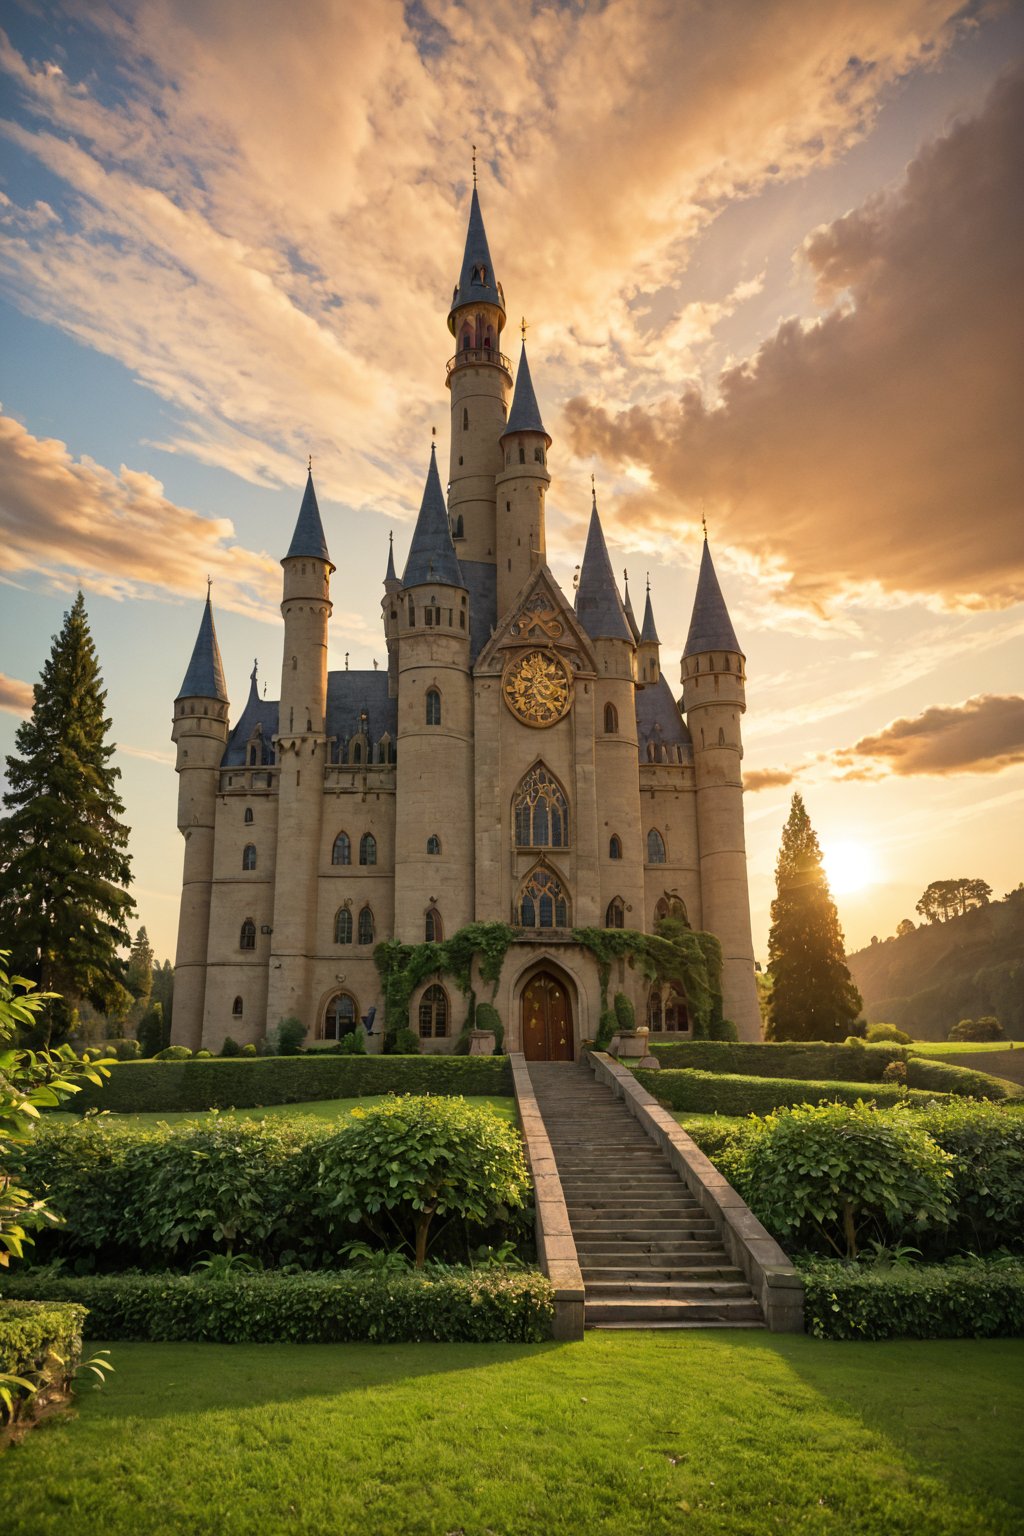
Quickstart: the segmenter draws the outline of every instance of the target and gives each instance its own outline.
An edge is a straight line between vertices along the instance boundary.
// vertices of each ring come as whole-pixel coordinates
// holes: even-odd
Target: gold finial
[[[521,339],[525,344],[526,332],[529,327],[524,315],[521,320]]]
[[[472,144],[472,158],[473,180],[474,189],[477,185],[476,145]]]
[[[208,591],[207,595],[208,601],[210,600],[212,585],[212,575],[207,576]]]

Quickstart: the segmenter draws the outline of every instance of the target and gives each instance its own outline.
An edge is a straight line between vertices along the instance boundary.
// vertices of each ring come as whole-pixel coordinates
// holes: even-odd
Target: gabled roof
[[[665,677],[662,673],[656,683],[647,685],[636,693],[636,712],[641,764],[648,760],[648,745],[652,743],[656,746],[678,746],[688,750],[692,748],[691,734],[682,717],[679,706]]]
[[[432,444],[431,456],[420,509],[402,579],[403,587],[434,583],[463,588],[464,582],[452,541],[448,515],[436,465],[436,451]]]
[[[522,345],[512,404],[507,424],[501,438],[513,433],[528,431],[544,434],[550,447],[551,440],[543,425],[531,377],[524,340]]]
[[[689,631],[683,652],[684,658],[717,650],[742,653],[731,622],[712,561],[708,543],[705,537]]]
[[[449,329],[455,334],[454,314],[460,307],[472,303],[485,303],[496,305],[504,315],[505,307],[503,295],[494,273],[476,187],[474,185],[462,266],[457,287],[453,297],[449,319]]]
[[[614,578],[594,495],[587,541],[576,597],[576,614],[586,633],[593,639],[621,639],[633,643],[633,635]]]
[[[331,564],[310,469],[290,546],[284,559],[297,557],[316,558]]]
[[[228,702],[224,673],[214,623],[211,600],[208,594],[192,656],[177,698],[210,698]]]
[[[278,730],[279,702],[259,698],[257,671],[255,664],[250,677],[250,690],[244,709],[230,734],[222,760],[222,766],[239,766],[246,763],[249,744],[259,726],[261,765],[269,765],[274,761],[273,738]]]
[[[647,589],[644,615],[640,638],[641,643],[647,643],[660,644],[654,619],[649,583]]]

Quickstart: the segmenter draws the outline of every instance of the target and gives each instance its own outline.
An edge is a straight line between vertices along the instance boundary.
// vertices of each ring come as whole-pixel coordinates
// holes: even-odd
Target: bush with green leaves
[[[803,1282],[806,1331],[822,1339],[956,1338],[1007,1337],[1024,1334],[1024,1263],[1000,1260],[964,1265],[952,1263],[887,1267],[854,1265],[833,1261],[816,1260],[799,1264]]]
[[[411,1028],[403,1027],[395,1032],[393,1044],[389,1053],[395,1055],[419,1055],[421,1050],[420,1038]]]
[[[67,1395],[80,1360],[86,1310],[81,1304],[30,1299],[20,1300],[3,1299],[0,1303],[0,1428],[31,1418],[36,1410]]]
[[[278,1273],[234,1274],[230,1279],[210,1280],[199,1276],[170,1274],[73,1276],[23,1275],[5,1289],[22,1296],[33,1288],[42,1299],[82,1302],[88,1309],[85,1337],[111,1340],[192,1341],[232,1343],[423,1342],[539,1343],[550,1337],[555,1298],[551,1282],[538,1271],[429,1269],[375,1277],[364,1270],[286,1275]]]
[[[637,1068],[633,1071],[639,1082],[665,1106],[680,1112],[741,1116],[750,1114],[764,1116],[776,1110],[797,1105],[838,1103],[852,1105],[866,1100],[881,1106],[892,1106],[906,1100],[923,1105],[946,1096],[920,1092],[910,1092],[893,1083],[870,1083],[790,1080],[688,1070],[652,1070]]]
[[[268,1044],[272,1052],[280,1056],[286,1057],[298,1055],[308,1032],[307,1027],[297,1016],[290,1015],[282,1018],[268,1037]]]
[[[635,1028],[635,1011],[632,1003],[626,995],[620,991],[615,994],[613,1001],[614,1012],[617,1029],[622,1032],[632,1032]]]
[[[863,1103],[851,1106],[832,1104],[785,1109],[770,1115],[743,1160],[742,1191],[755,1213],[775,1235],[797,1247],[830,1248],[835,1254],[852,1260],[871,1239],[887,1244],[927,1228],[945,1225],[951,1215],[953,1161],[912,1114],[881,1114]]]
[[[138,1024],[137,1033],[141,1056],[148,1058],[156,1057],[169,1043],[167,1026],[165,1022],[163,1005],[158,1001],[152,1004]]]
[[[366,1038],[364,1030],[358,1025],[354,1030],[342,1036],[337,1045],[338,1054],[351,1056],[366,1054]]]
[[[956,1100],[929,1106],[915,1116],[915,1123],[921,1124],[951,1159],[953,1208],[943,1247],[951,1251],[965,1249],[984,1254],[1001,1247],[1024,1251],[1024,1116],[1007,1113],[1006,1108],[989,1103]]]
[[[948,1039],[955,1042],[978,1042],[982,1043],[996,1041],[1005,1038],[1005,1031],[995,1016],[984,1016],[975,1021],[970,1019],[962,1019],[949,1030]]]
[[[906,1087],[908,1078],[908,1072],[906,1063],[899,1060],[894,1060],[887,1065],[883,1072],[882,1081],[895,1084],[902,1087]]]
[[[502,1054],[504,1043],[504,1027],[497,1009],[490,1003],[484,1002],[477,1005],[475,1015],[475,1027],[480,1030],[491,1031],[495,1037],[494,1055]]]
[[[886,1023],[876,1023],[866,1027],[864,1038],[870,1043],[890,1042],[905,1045],[912,1045],[912,1037],[892,1024]]]
[[[188,1047],[178,1044],[173,1044],[166,1047],[157,1054],[156,1060],[161,1061],[176,1062],[189,1060],[192,1056],[192,1052]]]
[[[417,1269],[426,1261],[431,1226],[436,1218],[484,1226],[527,1204],[529,1183],[519,1131],[485,1107],[471,1105],[466,1100],[408,1096],[355,1110],[330,1141],[321,1146],[318,1176],[319,1214],[338,1237],[351,1233],[353,1225],[364,1223],[389,1247],[396,1238],[411,1249]]]

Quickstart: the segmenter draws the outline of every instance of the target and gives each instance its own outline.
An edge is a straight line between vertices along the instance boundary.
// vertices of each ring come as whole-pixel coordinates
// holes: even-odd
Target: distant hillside
[[[969,912],[946,923],[927,924],[906,935],[879,942],[847,957],[852,975],[863,996],[868,1020],[892,1022],[918,1039],[943,1040],[958,1019],[992,1015],[1000,1020],[1009,1038],[1024,1039],[1024,895],[1015,893],[1011,898]]]

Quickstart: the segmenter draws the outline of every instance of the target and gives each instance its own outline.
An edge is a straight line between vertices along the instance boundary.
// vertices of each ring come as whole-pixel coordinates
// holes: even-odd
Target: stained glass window
[[[562,883],[553,871],[539,867],[533,871],[523,886],[519,906],[519,924],[528,928],[563,928],[569,925],[569,905]]]
[[[526,775],[518,788],[514,804],[516,846],[565,848],[569,843],[569,815],[566,797],[559,784],[542,764],[536,764]]]

